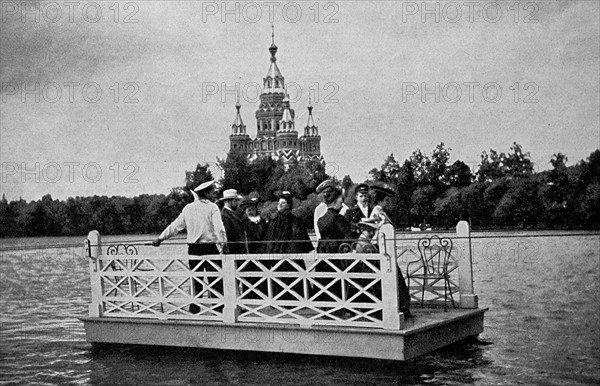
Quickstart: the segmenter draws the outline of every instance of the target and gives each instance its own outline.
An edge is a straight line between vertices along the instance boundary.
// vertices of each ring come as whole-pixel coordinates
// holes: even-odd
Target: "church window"
[[[316,150],[317,148],[316,144],[315,146],[314,144],[312,147],[313,150]]]
[[[261,148],[262,150],[266,150],[267,149],[266,147],[266,143],[264,142],[261,143]]]
[[[272,142],[268,142],[268,148],[269,150],[273,150],[273,144]]]

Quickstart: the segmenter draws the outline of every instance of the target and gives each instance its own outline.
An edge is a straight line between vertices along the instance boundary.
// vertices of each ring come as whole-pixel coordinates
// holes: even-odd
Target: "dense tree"
[[[522,146],[514,142],[510,148],[511,152],[507,154],[503,153],[499,153],[492,149],[488,155],[484,150],[481,156],[481,163],[477,175],[478,181],[493,181],[505,177],[514,177],[518,178],[531,176],[533,173],[533,165],[528,152],[523,152]]]
[[[430,157],[417,150],[401,164],[392,154],[386,158],[380,168],[371,170],[369,181],[376,183],[388,183],[399,193],[393,200],[389,213],[398,229],[426,222],[437,227],[453,227],[459,219],[468,220],[475,229],[496,228],[577,228],[600,229],[600,150],[593,151],[588,158],[568,167],[567,158],[563,153],[555,153],[550,161],[551,169],[534,175],[528,153],[515,143],[509,153],[485,152],[475,182],[467,165],[460,160],[449,165],[450,152],[440,143]],[[185,185],[173,188],[168,194],[140,195],[132,198],[115,196],[71,197],[63,201],[55,200],[48,194],[39,200],[28,202],[21,199],[9,202],[4,195],[0,201],[0,237],[64,235],[84,235],[94,228],[104,234],[135,233],[160,233],[192,199],[189,189],[213,176],[208,164],[198,164],[194,170],[185,173]],[[282,162],[263,156],[252,161],[233,157],[220,164],[224,174],[219,184],[224,188],[234,188],[243,193],[261,197],[262,203],[260,209],[262,216],[271,217],[275,214],[277,205],[275,193],[279,190],[290,190],[295,194],[294,213],[302,217],[308,227],[312,227],[312,214],[320,199],[315,193],[316,186],[328,177],[321,163],[293,164],[286,168]],[[353,182],[347,175],[341,182],[348,192],[347,202],[353,205]]]
[[[463,161],[457,160],[451,166],[446,169],[445,177],[444,177],[446,184],[452,187],[464,187],[469,186],[472,182],[473,176],[469,167]]]

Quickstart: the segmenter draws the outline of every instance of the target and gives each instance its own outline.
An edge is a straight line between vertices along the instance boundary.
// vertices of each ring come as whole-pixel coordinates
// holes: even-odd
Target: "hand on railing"
[[[156,238],[156,239],[152,241],[152,246],[157,247],[159,247],[162,241],[160,238]]]

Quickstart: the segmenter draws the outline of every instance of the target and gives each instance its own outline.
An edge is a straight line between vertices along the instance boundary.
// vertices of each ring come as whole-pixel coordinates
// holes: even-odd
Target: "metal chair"
[[[409,293],[410,289],[411,280],[418,281],[422,281],[421,300],[421,307],[424,307],[424,298],[426,286],[428,291],[434,293],[438,298],[442,296],[433,289],[433,286],[441,280],[444,280],[444,311],[447,311],[447,296],[449,292],[452,303],[452,306],[455,307],[449,275],[449,267],[452,248],[452,240],[448,238],[443,238],[436,235],[427,238],[420,239],[417,244],[420,256],[420,260],[409,262],[407,266],[407,277]]]

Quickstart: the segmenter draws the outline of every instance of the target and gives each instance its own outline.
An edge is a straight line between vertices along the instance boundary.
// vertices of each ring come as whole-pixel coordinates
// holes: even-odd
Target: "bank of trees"
[[[550,159],[551,169],[535,174],[529,154],[515,142],[507,153],[492,150],[482,153],[479,167],[475,174],[463,161],[450,162],[450,150],[441,142],[429,156],[418,150],[401,163],[392,154],[386,158],[380,168],[371,169],[369,179],[372,183],[384,182],[392,185],[399,191],[390,212],[398,229],[426,224],[435,228],[453,227],[460,220],[468,220],[475,229],[523,228],[600,229],[600,150],[593,151],[587,159],[566,167],[567,157],[559,152]],[[101,234],[124,234],[159,233],[177,216],[185,205],[193,199],[188,190],[211,175],[208,165],[199,165],[193,170],[185,173],[185,185],[171,189],[169,194],[142,195],[131,198],[114,196],[72,197],[60,202],[45,194],[40,200],[27,202],[23,200],[8,202],[4,196],[0,201],[0,237],[82,235],[93,229],[99,230]],[[314,192],[317,185],[327,178],[336,178],[326,174],[323,165],[313,162],[303,165],[293,164],[286,170],[281,162],[262,157],[251,162],[243,156],[232,155],[219,163],[225,174],[219,185],[224,188],[235,188],[244,195],[253,195],[263,200],[262,215],[273,216],[276,209],[276,192],[289,189],[296,197],[294,211],[306,220],[306,226],[312,226],[312,214],[319,201]],[[347,176],[339,180],[347,191],[346,204],[353,205],[352,188],[354,182]]]
[[[594,151],[588,158],[570,167],[566,166],[567,157],[560,153],[555,154],[550,161],[552,169],[535,174],[530,157],[517,143],[512,144],[509,153],[483,152],[478,170],[473,174],[468,166],[460,160],[449,164],[449,150],[442,143],[436,147],[431,156],[424,155],[418,150],[400,165],[393,155],[389,156],[379,169],[371,169],[370,176],[373,181],[383,181],[396,187],[399,193],[394,202],[393,216],[397,227],[407,227],[422,224],[428,224],[434,227],[452,227],[460,220],[468,220],[475,229],[522,228],[536,229],[577,228],[600,229],[600,150]]]

